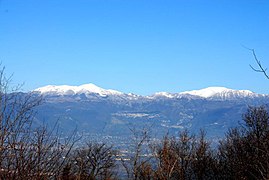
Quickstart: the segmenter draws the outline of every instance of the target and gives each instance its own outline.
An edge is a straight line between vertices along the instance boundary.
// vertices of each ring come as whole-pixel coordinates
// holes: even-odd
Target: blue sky
[[[145,95],[160,91],[177,92],[214,86],[223,86],[235,89],[247,89],[260,93],[269,93],[269,81],[261,74],[255,73],[250,69],[249,64],[255,64],[252,54],[244,46],[255,49],[258,57],[266,67],[269,67],[269,0],[221,0],[215,1],[199,0],[41,0],[0,0],[0,59],[9,75],[13,73],[13,84],[25,82],[23,89],[26,91],[50,84],[59,85],[65,84],[72,85],[79,85],[87,83],[93,83],[101,87]]]

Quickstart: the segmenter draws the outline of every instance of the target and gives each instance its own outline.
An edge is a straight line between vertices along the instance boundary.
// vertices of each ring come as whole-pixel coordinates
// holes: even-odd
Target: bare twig
[[[257,65],[258,65],[258,68],[255,68],[251,65],[250,64],[251,69],[255,71],[255,72],[262,73],[263,73],[266,78],[269,79],[269,76],[266,71],[267,71],[267,68],[263,68],[265,67],[261,64],[261,62],[257,57],[254,49],[252,49],[246,48],[251,51],[255,60]]]

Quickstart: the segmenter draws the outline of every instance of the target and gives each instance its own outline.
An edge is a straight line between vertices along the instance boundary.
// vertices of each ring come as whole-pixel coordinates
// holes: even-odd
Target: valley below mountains
[[[257,94],[247,90],[234,90],[222,87],[210,87],[205,89],[176,93],[170,93],[164,92],[156,93],[150,96],[143,96],[132,94],[128,94],[113,90],[106,90],[92,84],[87,84],[80,86],[47,86],[34,90],[32,93],[43,96],[43,103],[38,108],[35,123],[40,124],[45,123],[52,127],[57,122],[61,132],[66,133],[71,132],[76,129],[78,134],[100,141],[106,141],[117,144],[126,142],[132,135],[129,128],[149,128],[152,138],[159,138],[168,133],[171,135],[177,135],[179,131],[186,129],[193,133],[197,133],[202,129],[206,130],[208,139],[216,140],[223,137],[225,133],[230,128],[237,126],[242,120],[242,114],[246,112],[248,106],[258,106],[263,105],[267,106],[269,101],[269,95]]]

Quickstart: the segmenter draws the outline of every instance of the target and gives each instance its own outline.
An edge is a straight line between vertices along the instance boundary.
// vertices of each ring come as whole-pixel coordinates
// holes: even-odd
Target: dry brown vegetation
[[[124,173],[118,170],[125,171],[124,179],[145,180],[196,179],[200,180],[205,179],[269,179],[269,115],[266,107],[250,107],[243,117],[244,123],[237,128],[231,129],[227,132],[226,136],[219,144],[217,148],[212,148],[209,141],[205,138],[206,134],[203,130],[197,135],[192,135],[187,131],[183,131],[176,136],[165,135],[160,143],[150,142],[149,133],[149,129],[145,129],[138,131],[134,129],[130,129],[133,134],[133,142],[130,148],[129,160],[122,159],[121,164],[117,160],[120,156],[118,152],[111,146],[101,143],[87,142],[84,146],[74,149],[74,145],[77,139],[72,135],[67,138],[61,138],[56,127],[50,130],[46,126],[36,127],[32,125],[35,113],[35,109],[41,102],[40,97],[30,94],[15,93],[17,89],[10,89],[9,84],[10,80],[4,76],[4,68],[0,72],[0,179],[60,179],[64,180],[73,179],[88,179],[92,180],[97,179],[120,179]]]

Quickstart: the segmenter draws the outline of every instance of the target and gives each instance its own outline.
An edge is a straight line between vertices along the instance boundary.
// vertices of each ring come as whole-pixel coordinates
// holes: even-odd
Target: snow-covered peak
[[[76,86],[62,85],[58,86],[52,85],[45,86],[34,90],[36,92],[46,95],[67,95],[86,94],[87,96],[91,94],[96,94],[103,97],[110,96],[117,96],[122,98],[133,99],[133,100],[143,98],[149,99],[162,98],[170,98],[168,99],[177,98],[192,98],[190,99],[197,98],[202,98],[222,100],[229,100],[241,98],[248,98],[261,97],[266,95],[258,94],[254,93],[248,90],[236,90],[230,89],[223,87],[209,87],[204,89],[198,90],[187,91],[179,93],[158,92],[150,96],[141,96],[129,93],[130,94],[125,94],[116,90],[106,89],[101,88],[93,84],[83,84],[85,85]]]
[[[206,98],[215,98],[213,97],[219,98],[226,99],[242,97],[255,97],[259,95],[247,90],[236,90],[230,89],[223,87],[209,87],[204,89],[198,90],[186,91],[179,94],[187,94],[201,97]]]
[[[101,88],[93,84],[85,84],[83,85],[78,86],[60,85],[59,86],[51,85],[45,86],[34,90],[34,92],[38,92],[42,94],[51,94],[64,95],[68,95],[81,94],[83,93],[88,94],[93,93],[101,95],[99,96],[115,95],[119,95],[124,94],[118,91],[108,89],[108,90]]]
[[[175,97],[175,95],[171,93],[165,92],[158,92],[154,94],[153,97],[160,97],[173,98]]]

